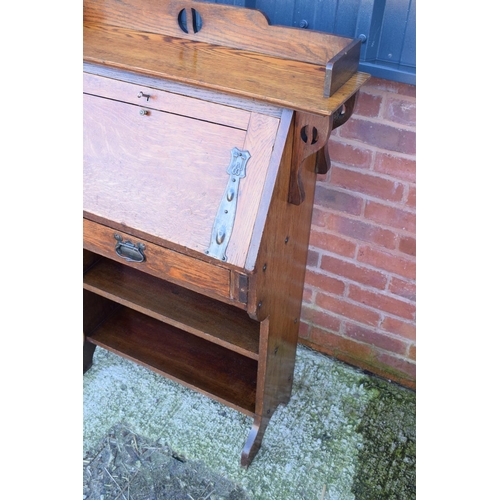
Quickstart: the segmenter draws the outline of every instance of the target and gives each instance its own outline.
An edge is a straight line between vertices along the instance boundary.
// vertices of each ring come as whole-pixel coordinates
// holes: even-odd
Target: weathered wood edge
[[[279,170],[284,149],[286,144],[287,136],[293,120],[293,111],[286,109],[282,110],[281,122],[279,126],[273,151],[263,191],[254,226],[245,264],[245,269],[249,272],[253,272],[260,246],[265,224],[270,206],[275,184]]]

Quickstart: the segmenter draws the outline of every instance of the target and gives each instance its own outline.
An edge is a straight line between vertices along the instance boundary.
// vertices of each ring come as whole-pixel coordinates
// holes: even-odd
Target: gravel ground
[[[247,471],[239,466],[240,453],[251,426],[251,419],[208,398],[102,349],[95,350],[94,365],[84,376],[84,460],[83,464],[84,494],[87,500],[217,500],[221,499],[286,500],[409,500],[415,499],[415,392],[370,375],[299,345],[291,402],[275,413],[265,434],[261,449]]]
[[[223,477],[207,469],[203,463],[190,461],[176,453],[168,447],[135,434],[126,426],[119,424],[114,427],[104,439],[97,454],[88,454],[84,459],[83,477],[84,481],[83,496],[84,500],[118,499],[155,500],[159,499],[180,500],[245,500],[249,498],[242,488]]]

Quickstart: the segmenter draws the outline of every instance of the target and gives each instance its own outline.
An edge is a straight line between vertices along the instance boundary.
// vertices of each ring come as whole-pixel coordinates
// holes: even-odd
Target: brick
[[[328,293],[339,295],[343,295],[345,289],[345,285],[343,281],[333,278],[322,273],[315,272],[309,269],[306,269],[305,282],[309,286],[313,288],[317,288],[322,290]]]
[[[332,135],[332,139],[328,143],[328,148],[331,160],[337,163],[341,163],[352,167],[368,169],[370,168],[373,160],[373,152],[367,149],[347,144],[334,139],[336,136]]]
[[[356,244],[339,236],[315,230],[314,225],[311,231],[309,245],[318,248],[350,258],[354,258],[356,249]]]
[[[316,205],[320,205],[326,208],[354,215],[360,215],[363,207],[363,199],[359,196],[343,192],[336,189],[317,184],[314,201]]]
[[[321,268],[328,272],[355,282],[364,284],[379,289],[384,289],[388,281],[388,277],[384,273],[351,263],[332,256],[323,255],[321,262]]]
[[[360,91],[357,98],[356,103],[354,110],[354,114],[367,117],[375,117],[379,116],[381,106],[382,102],[382,95],[375,95],[361,91]]]
[[[410,345],[408,351],[408,358],[415,361],[416,359],[416,345],[414,344],[412,345]]]
[[[390,80],[372,77],[363,88],[364,88],[364,92],[369,92],[373,93],[382,92],[388,92],[411,97],[416,97],[416,86],[414,85],[401,83]]]
[[[316,297],[316,304],[323,309],[361,323],[373,326],[377,326],[380,319],[379,313],[370,309],[365,308],[365,307],[348,302],[339,297],[325,295],[319,291]]]
[[[408,360],[396,357],[384,352],[382,352],[377,354],[377,361],[391,368],[407,375],[410,379],[415,380],[416,378],[416,365]]]
[[[374,171],[391,176],[397,179],[414,183],[416,182],[416,163],[415,159],[401,157],[401,156],[394,155],[377,152],[375,156],[374,165]]]
[[[307,262],[307,266],[312,267],[317,267],[319,263],[319,252],[316,251],[309,248],[308,251]]]
[[[357,171],[344,169],[337,166],[332,168],[331,173],[331,181],[332,185],[346,189],[354,192],[361,193],[386,201],[399,202],[403,201],[404,189],[404,185],[400,182],[387,179],[367,173],[362,173]]]
[[[397,242],[397,236],[395,232],[382,228],[359,219],[354,219],[330,213],[324,215],[322,221],[325,228],[341,235],[358,240],[379,245],[388,249],[395,249]]]
[[[407,206],[415,208],[416,206],[416,187],[414,186],[410,186],[406,203]]]
[[[302,320],[306,322],[314,325],[319,326],[325,329],[339,332],[341,323],[340,319],[334,316],[328,314],[323,311],[313,307],[303,306],[302,309],[301,316]]]
[[[307,287],[307,283],[303,290],[302,303],[305,304],[312,303],[314,294],[313,290]]]
[[[343,126],[338,129],[338,136],[346,139],[350,139],[359,141],[366,145],[369,145],[390,151],[412,155],[416,155],[416,135],[414,130],[408,130],[375,121],[365,119],[361,119],[353,116]]]
[[[299,327],[299,337],[303,339],[307,339],[309,338],[309,334],[310,326],[309,324],[302,321],[301,320]]]
[[[375,330],[350,323],[346,323],[345,330],[345,335],[357,341],[369,344],[388,351],[402,355],[406,354],[408,343],[399,339],[390,337],[382,333]]]
[[[400,239],[399,246],[399,250],[404,253],[412,256],[416,256],[416,240],[414,237],[406,236],[402,236]]]
[[[325,174],[317,174],[317,179],[316,177],[317,182],[329,182],[330,176],[330,171],[329,171]]]
[[[415,341],[416,337],[416,327],[414,322],[405,321],[394,318],[388,316],[383,319],[381,324],[381,328],[387,332],[407,338],[407,339]]]
[[[385,295],[379,292],[374,292],[360,287],[356,285],[351,285],[349,289],[348,298],[369,307],[383,311],[405,319],[414,320],[416,309],[415,304],[409,303],[387,295]]]
[[[363,246],[358,251],[357,260],[361,263],[368,264],[379,269],[387,271],[412,280],[415,280],[416,276],[416,263],[414,258],[403,258],[388,252],[383,251],[367,246]]]
[[[391,293],[402,297],[412,301],[416,301],[416,283],[394,277],[391,277],[388,289]]]
[[[325,228],[326,226],[327,220],[330,214],[317,206],[313,206],[312,219],[312,225],[314,225],[321,228]]]
[[[369,345],[360,343],[337,334],[320,329],[316,327],[312,327],[310,331],[310,341],[323,347],[329,350],[332,354],[336,354],[336,351],[340,351],[349,354],[349,357],[353,357],[363,359],[368,359],[373,356],[373,350]]]
[[[413,233],[416,231],[416,217],[415,213],[397,208],[385,205],[372,201],[367,201],[365,209],[365,218],[385,225],[391,227]]]
[[[416,122],[416,104],[415,100],[405,100],[394,96],[387,99],[385,108],[383,112],[383,117],[391,121],[404,125],[415,126]]]

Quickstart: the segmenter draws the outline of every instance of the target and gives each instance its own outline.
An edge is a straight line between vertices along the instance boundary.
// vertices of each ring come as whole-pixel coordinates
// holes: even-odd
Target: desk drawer
[[[231,279],[229,270],[216,266],[137,238],[126,233],[94,222],[87,219],[83,219],[84,248],[98,254],[125,264],[147,273],[215,298],[223,298],[227,301],[231,299]],[[145,247],[139,251],[140,243]],[[144,259],[139,263],[142,254]],[[133,259],[127,261],[127,257]]]

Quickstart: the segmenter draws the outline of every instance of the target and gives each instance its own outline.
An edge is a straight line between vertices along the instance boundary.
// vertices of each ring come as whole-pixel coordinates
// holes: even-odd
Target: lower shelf
[[[256,396],[257,372],[257,361],[246,357],[126,307],[121,307],[118,311],[101,324],[98,329],[87,338],[89,342],[109,350],[215,399],[247,415],[254,416]]]
[[[245,311],[160,279],[118,262],[105,258],[100,258],[84,273],[83,282],[84,289],[176,327],[251,358],[255,360],[259,360],[259,323],[251,319]]]

